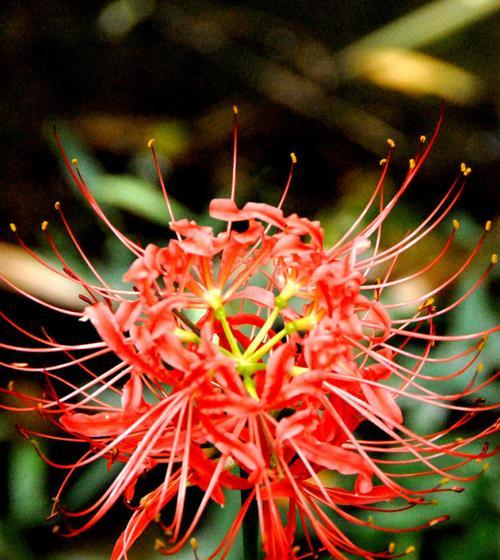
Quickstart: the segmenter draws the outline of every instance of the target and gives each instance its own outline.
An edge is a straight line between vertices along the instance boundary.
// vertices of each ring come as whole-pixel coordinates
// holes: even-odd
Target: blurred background
[[[66,0],[1,1],[0,10],[0,177],[1,197],[0,272],[31,293],[60,305],[79,306],[75,290],[42,270],[15,242],[7,224],[14,221],[24,240],[42,255],[52,258],[39,224],[48,219],[53,237],[76,269],[81,269],[52,207],[59,200],[79,239],[102,273],[117,284],[132,258],[98,221],[69,181],[55,147],[52,129],[55,125],[70,157],[77,157],[95,196],[120,228],[141,241],[166,243],[167,216],[146,142],[154,136],[176,215],[204,220],[209,199],[229,195],[232,153],[232,104],[239,105],[240,133],[237,200],[241,203],[249,199],[277,204],[286,180],[292,150],[299,161],[285,209],[322,220],[329,240],[337,239],[363,207],[379,177],[378,160],[386,155],[386,138],[392,137],[398,145],[387,183],[388,192],[394,192],[418,146],[419,135],[432,133],[443,100],[445,104],[444,124],[434,151],[388,225],[387,242],[397,239],[423,216],[449,187],[462,160],[473,168],[468,185],[452,217],[461,221],[457,241],[443,266],[424,281],[436,286],[446,271],[457,266],[476,243],[487,219],[494,220],[493,233],[466,275],[447,294],[451,299],[466,290],[486,267],[494,250],[500,150],[500,2],[493,0],[413,0],[289,1],[269,0],[230,2],[128,0],[73,2]],[[105,560],[127,517],[120,508],[89,533],[69,541],[53,535],[45,519],[62,474],[49,469],[15,430],[16,421],[39,428],[43,421],[2,413],[0,428],[0,558],[7,560]],[[497,526],[500,498],[493,468],[459,496],[443,496],[437,509],[418,508],[392,516],[389,524],[397,529],[451,512],[452,520],[420,534],[360,536],[368,547],[383,549],[391,539],[402,547],[416,545],[415,559],[495,560],[500,552]],[[63,320],[4,289],[0,293],[0,308],[37,333],[42,325],[69,342],[88,336],[88,329]],[[498,267],[486,285],[464,303],[444,326],[449,331],[489,327],[498,321]],[[74,509],[89,503],[106,487],[106,467],[99,465],[83,474],[67,495],[66,504]],[[219,537],[239,506],[237,502],[209,513],[198,535],[203,552]],[[441,246],[449,232],[449,223],[443,225],[401,265],[410,270],[428,252]],[[444,412],[406,410],[412,428],[423,430],[446,423]],[[146,560],[156,558],[153,529],[132,552],[131,559]],[[500,359],[491,343],[481,359],[490,371],[498,367]],[[2,340],[21,341],[17,334],[2,324]],[[26,376],[18,381],[32,391],[39,380]],[[64,456],[64,451],[48,448],[52,457]],[[2,372],[2,386],[12,378],[10,372]],[[178,558],[193,558],[190,550]]]

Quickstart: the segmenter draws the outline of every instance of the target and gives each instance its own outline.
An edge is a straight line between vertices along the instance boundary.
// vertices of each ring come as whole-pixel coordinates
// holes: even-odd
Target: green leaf
[[[99,193],[98,200],[162,226],[167,226],[170,219],[167,208],[160,189],[141,179],[130,175],[103,175],[96,179],[97,192]],[[175,218],[182,218],[192,214],[188,209],[171,198],[171,204]]]
[[[9,474],[9,496],[11,513],[16,522],[22,525],[34,526],[42,523],[50,510],[49,493],[47,485],[47,466],[38,456],[34,449],[25,442],[15,443],[10,457]]]

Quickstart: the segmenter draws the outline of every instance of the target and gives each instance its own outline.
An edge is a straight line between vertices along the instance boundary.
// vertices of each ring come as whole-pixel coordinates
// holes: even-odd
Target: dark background
[[[107,277],[119,281],[131,258],[99,223],[68,181],[53,142],[55,125],[71,158],[76,156],[94,192],[116,224],[139,239],[165,242],[166,217],[146,141],[154,136],[177,216],[188,215],[202,220],[210,197],[229,194],[232,152],[232,104],[239,105],[240,142],[237,201],[256,200],[278,203],[288,172],[290,151],[300,159],[285,209],[321,219],[331,241],[347,228],[377,182],[378,160],[386,154],[386,138],[393,137],[398,146],[386,188],[392,192],[405,173],[421,134],[430,134],[438,118],[441,102],[445,103],[444,124],[434,151],[391,223],[387,235],[400,235],[444,195],[462,160],[474,167],[467,187],[452,218],[461,220],[460,235],[443,268],[453,267],[478,240],[485,220],[496,218],[500,147],[499,108],[499,3],[492,0],[298,2],[166,2],[146,0],[76,2],[57,0],[24,2],[3,0],[0,7],[0,172],[1,200],[0,271],[36,295],[60,304],[75,305],[74,292],[41,273],[9,234],[8,222],[15,222],[24,239],[45,256],[50,254],[38,225],[47,218],[59,246],[68,245],[52,206],[61,201],[79,239]],[[100,560],[106,558],[125,518],[120,509],[88,535],[69,542],[52,536],[43,521],[59,479],[40,462],[31,447],[15,434],[13,415],[2,414],[1,430],[2,503],[0,507],[0,559]],[[415,558],[494,559],[499,549],[495,520],[498,495],[491,470],[455,501],[445,501],[438,513],[453,511],[452,520],[425,533],[396,538],[398,546],[417,545]],[[36,330],[41,323],[75,341],[84,333],[4,290],[0,295],[2,308]],[[495,323],[497,272],[492,272],[487,288],[474,296],[448,327]],[[69,497],[70,504],[79,505],[99,493],[103,474],[96,470]],[[498,229],[494,222],[493,234],[469,274],[474,278],[488,264]],[[414,510],[394,520],[393,526],[404,526],[429,517],[428,513]],[[155,558],[150,535],[131,558]],[[491,371],[500,362],[492,344],[483,357]],[[437,247],[449,230],[447,223],[426,242]],[[367,535],[375,548],[395,539]],[[415,411],[414,425],[425,430],[428,419]],[[418,249],[404,266],[410,267],[430,248]],[[465,278],[456,290],[463,291],[474,282]],[[221,513],[205,523],[219,525]]]

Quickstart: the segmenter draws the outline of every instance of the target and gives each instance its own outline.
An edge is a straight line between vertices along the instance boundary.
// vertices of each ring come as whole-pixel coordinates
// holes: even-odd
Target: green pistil
[[[266,364],[262,363],[254,363],[247,360],[243,356],[238,358],[237,359],[237,368],[238,372],[242,375],[243,379],[243,383],[245,388],[248,393],[254,400],[259,401],[259,397],[258,395],[253,377],[254,373],[258,370],[263,370],[266,368]]]
[[[235,356],[241,356],[241,352],[239,347],[238,342],[234,335],[228,322],[225,308],[222,306],[217,309],[214,312],[215,317],[221,324],[231,349],[231,350]]]
[[[200,340],[200,338],[195,332],[184,330],[185,329],[176,328],[174,331],[174,335],[178,337],[179,338],[181,342],[192,343],[199,344]]]
[[[261,370],[266,370],[266,363],[259,363],[251,362],[246,359],[243,356],[236,359],[236,366],[239,373],[244,376],[252,376],[256,371]]]
[[[310,371],[310,369],[305,367],[297,366],[293,366],[292,370],[291,371],[291,375],[295,377],[298,376],[299,376]]]
[[[255,383],[253,379],[250,375],[244,375],[243,378],[243,384],[247,392],[254,400],[258,401],[260,400],[257,392]]]
[[[282,309],[286,308],[290,299],[296,294],[299,289],[299,285],[292,281],[288,281],[281,293],[275,297],[275,307],[269,315],[267,319],[247,349],[244,353],[245,358],[246,357],[252,356],[262,342],[277,319]]]
[[[227,314],[223,304],[220,291],[218,289],[214,289],[207,292],[204,299],[209,306],[213,309],[215,317],[221,324],[232,352],[236,356],[241,356],[241,352],[237,341],[227,320]]]
[[[296,320],[290,322],[285,325],[284,330],[288,333],[286,334],[291,334],[298,331],[308,331],[316,325],[318,318],[315,314],[311,314]]]
[[[275,307],[268,317],[266,321],[251,343],[247,349],[244,353],[244,356],[247,357],[253,354],[262,342],[269,331],[278,317],[280,312],[280,307]]]
[[[315,313],[297,320],[289,322],[285,324],[284,328],[280,331],[250,356],[247,359],[252,362],[260,360],[264,356],[281,340],[286,336],[298,331],[307,331],[314,327],[318,318]]]
[[[289,334],[285,327],[270,339],[255,352],[252,355],[248,356],[248,360],[254,362],[260,360],[264,356],[282,339]]]
[[[220,291],[216,289],[206,292],[205,299],[208,306],[213,310],[215,319],[220,323],[230,347],[230,351],[219,346],[219,349],[222,353],[235,361],[237,370],[243,379],[243,384],[247,392],[254,400],[259,401],[259,396],[257,392],[254,377],[256,371],[266,369],[266,364],[260,361],[267,354],[284,338],[297,331],[307,331],[313,328],[320,318],[316,312],[311,313],[294,321],[287,322],[283,328],[266,342],[262,343],[278,318],[282,309],[286,308],[290,299],[295,296],[300,286],[294,282],[290,281],[279,295],[275,297],[275,306],[257,334],[243,353],[227,319],[227,312],[223,305]],[[200,338],[196,332],[178,328],[173,332],[182,342],[200,344]],[[299,375],[309,370],[295,366],[292,371],[291,375]]]

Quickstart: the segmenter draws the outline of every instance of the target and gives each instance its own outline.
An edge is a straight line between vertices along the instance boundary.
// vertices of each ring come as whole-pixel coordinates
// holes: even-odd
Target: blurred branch
[[[500,0],[439,0],[427,4],[413,11],[369,34],[339,52],[335,57],[344,75],[351,79],[356,77],[356,69],[359,65],[359,61],[374,49],[384,47],[407,49],[417,49],[439,40],[492,14],[500,8]]]
[[[279,18],[257,10],[218,7],[198,1],[193,5],[167,5],[163,11],[164,30],[169,39],[194,49],[246,83],[256,91],[299,114],[340,130],[352,142],[378,154],[381,139],[391,137],[400,142],[404,141],[403,135],[382,119],[360,108],[337,95],[339,84],[362,78],[382,88],[397,90],[410,95],[434,95],[455,103],[469,103],[477,98],[483,87],[479,78],[457,66],[422,53],[412,51],[490,15],[500,5],[498,0],[439,0],[414,11],[368,35],[337,53],[309,35],[302,29],[294,29]]]
[[[404,135],[381,119],[332,94],[328,88],[312,79],[264,56],[257,54],[256,50],[244,46],[241,41],[234,38],[228,29],[235,29],[238,36],[245,32],[254,39],[255,26],[256,14],[247,20],[247,25],[242,27],[235,24],[235,20],[229,27],[227,18],[233,16],[234,12],[221,10],[214,12],[213,7],[208,13],[203,10],[191,13],[178,7],[169,6],[164,13],[164,29],[169,39],[188,46],[196,50],[248,84],[256,91],[299,114],[320,122],[327,126],[339,128],[353,142],[377,153],[382,138],[391,137],[398,141],[403,141]],[[277,23],[267,15],[262,14],[262,18]],[[259,27],[264,23],[259,20]]]
[[[349,65],[349,74],[354,75],[360,75],[365,79],[383,88],[397,90],[409,94],[428,95],[432,94],[451,102],[461,104],[467,104],[477,99],[482,91],[483,87],[479,78],[455,65],[445,62],[420,52],[389,48],[378,48],[369,50]]]
[[[0,242],[0,273],[15,285],[40,299],[73,309],[83,308],[83,302],[77,297],[81,291],[78,285],[49,270],[35,260],[22,248],[6,243]],[[8,287],[2,283],[1,287]]]

